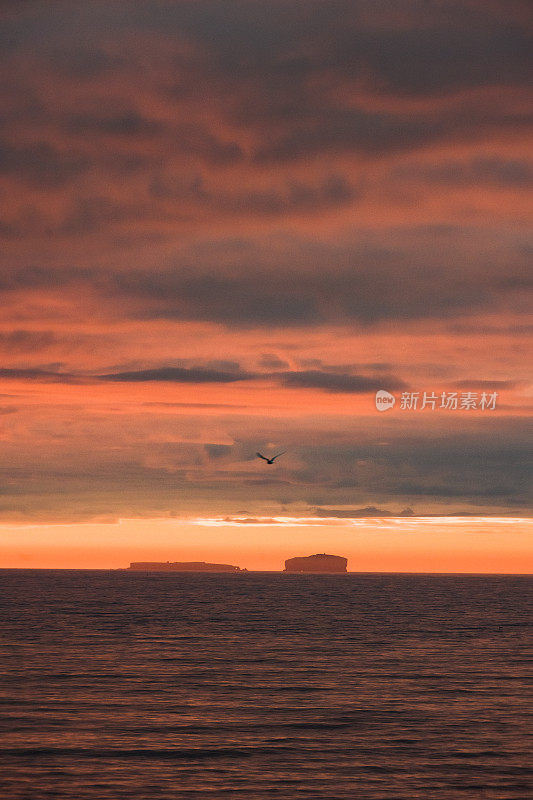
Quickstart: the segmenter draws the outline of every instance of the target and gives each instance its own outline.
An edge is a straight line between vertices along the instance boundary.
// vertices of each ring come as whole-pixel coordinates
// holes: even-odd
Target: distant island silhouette
[[[317,554],[304,557],[296,557],[290,558],[285,561],[285,572],[300,573],[347,573],[347,558],[339,556],[322,553],[324,554]]]
[[[346,574],[348,561],[345,557],[323,553],[306,556],[293,557],[286,560],[283,572],[292,573],[339,574]],[[139,572],[178,572],[245,573],[249,571],[236,565],[205,562],[131,562],[127,570]]]
[[[131,562],[128,569],[134,571],[165,572],[219,572],[229,573],[246,572],[247,570],[233,565],[202,562]]]

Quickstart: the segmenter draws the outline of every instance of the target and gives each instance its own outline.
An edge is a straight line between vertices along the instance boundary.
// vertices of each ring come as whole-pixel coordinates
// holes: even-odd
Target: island
[[[347,573],[347,558],[339,556],[322,553],[324,554],[317,554],[304,557],[296,557],[290,558],[285,561],[285,572],[298,573]]]
[[[218,572],[231,573],[246,572],[247,570],[233,565],[202,562],[132,562],[128,569],[134,571],[161,572]]]

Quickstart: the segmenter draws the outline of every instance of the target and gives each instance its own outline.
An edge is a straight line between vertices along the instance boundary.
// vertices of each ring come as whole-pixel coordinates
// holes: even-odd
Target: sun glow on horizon
[[[351,572],[382,572],[533,573],[533,519],[524,517],[436,517],[337,518],[282,516],[248,518],[241,515],[231,515],[226,517],[129,519],[81,523],[0,525],[0,568],[66,568],[113,569],[127,567],[131,561],[207,561],[230,563],[253,570],[281,570],[286,558],[318,552],[330,552],[348,557]]]

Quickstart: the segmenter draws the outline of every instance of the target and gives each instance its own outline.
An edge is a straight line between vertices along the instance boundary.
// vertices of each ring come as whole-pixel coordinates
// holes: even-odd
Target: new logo
[[[396,401],[394,395],[384,390],[380,390],[376,392],[375,401],[376,407],[378,411],[385,411],[393,408]]]

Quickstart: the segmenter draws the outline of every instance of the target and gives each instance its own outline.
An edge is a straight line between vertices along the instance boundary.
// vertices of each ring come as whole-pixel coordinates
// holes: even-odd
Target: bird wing
[[[258,452],[256,452],[256,456],[266,461],[268,461],[268,459],[260,453]]]
[[[282,451],[282,452],[272,457],[272,461],[277,458],[286,453],[288,451]]]

